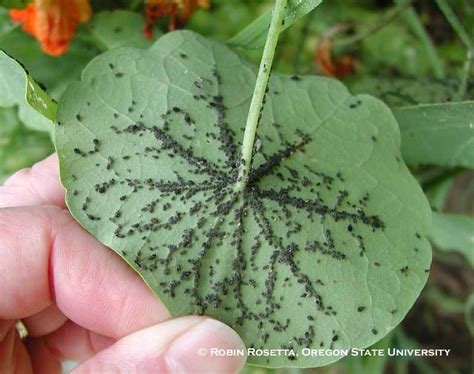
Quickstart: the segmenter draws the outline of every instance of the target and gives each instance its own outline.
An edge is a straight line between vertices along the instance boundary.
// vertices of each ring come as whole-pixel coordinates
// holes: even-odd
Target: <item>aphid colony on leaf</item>
[[[84,214],[91,222],[108,221],[113,227],[113,241],[131,243],[120,252],[136,268],[154,275],[164,294],[171,298],[187,294],[198,314],[206,314],[218,310],[236,327],[255,322],[258,326],[252,346],[262,349],[273,334],[293,333],[293,339],[285,347],[333,346],[341,341],[340,332],[334,330],[330,336],[318,336],[318,324],[322,319],[337,316],[339,311],[326,300],[323,291],[336,281],[318,272],[321,262],[341,263],[365,254],[367,232],[382,233],[385,228],[384,220],[369,209],[371,198],[370,192],[354,194],[346,186],[347,178],[341,170],[331,174],[320,170],[303,156],[314,137],[304,129],[296,129],[291,136],[284,136],[280,130],[285,124],[271,123],[275,136],[263,135],[254,149],[254,160],[258,155],[260,161],[252,166],[245,189],[241,193],[235,190],[240,160],[240,127],[229,123],[225,98],[219,90],[222,78],[215,67],[209,75],[195,80],[189,88],[193,102],[193,106],[174,104],[151,120],[138,113],[139,101],[132,100],[127,107],[112,113],[109,136],[91,140],[90,149],[73,145],[71,150],[81,161],[93,157],[101,170],[101,179],[86,195],[77,190],[72,194],[81,201]],[[308,312],[304,330],[300,330],[279,312],[294,291],[299,299],[296,306]],[[151,178],[134,173],[136,160],[153,160],[154,165],[165,165],[170,171],[166,177]],[[204,157],[193,149],[203,144],[214,149],[216,157]],[[104,147],[106,143],[121,142],[121,138],[128,139],[119,153],[111,153],[116,149]],[[103,215],[100,209],[114,200],[117,207],[109,218]],[[205,126],[197,122],[204,110],[213,121]],[[354,306],[354,316],[359,317],[370,308],[365,305]],[[110,75],[121,79],[125,76],[110,63]],[[301,263],[301,258],[311,259],[312,273],[307,273],[307,263]],[[84,123],[89,119],[78,114],[72,120]],[[348,106],[354,110],[363,103],[359,100]],[[298,77],[289,77],[296,84],[304,79]],[[399,270],[408,277],[408,265]],[[181,59],[191,59],[188,55],[178,52]],[[376,325],[368,333],[378,335]],[[372,264],[378,268],[384,265],[376,261]]]

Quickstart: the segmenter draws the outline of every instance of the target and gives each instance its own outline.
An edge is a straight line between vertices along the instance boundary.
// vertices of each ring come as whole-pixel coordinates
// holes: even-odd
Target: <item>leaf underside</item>
[[[258,130],[249,184],[243,193],[235,190],[242,135],[256,77],[256,68],[225,46],[188,31],[168,33],[148,50],[120,49],[110,51],[93,60],[83,73],[82,82],[74,85],[63,95],[58,109],[57,144],[62,182],[67,190],[67,204],[74,217],[93,235],[124,258],[143,278],[174,316],[204,314],[218,318],[237,330],[248,347],[293,348],[297,354],[303,347],[322,348],[365,347],[380,339],[399,323],[416,299],[426,281],[432,254],[426,236],[430,228],[430,209],[420,189],[400,157],[398,127],[388,107],[371,96],[351,96],[342,84],[324,77],[294,77],[273,73]],[[301,367],[321,366],[336,361],[337,357],[303,357],[249,357],[249,363],[272,367],[292,366]]]

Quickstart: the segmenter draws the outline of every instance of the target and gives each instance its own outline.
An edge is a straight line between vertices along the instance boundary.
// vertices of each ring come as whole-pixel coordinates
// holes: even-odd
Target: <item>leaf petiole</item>
[[[249,110],[244,133],[238,178],[236,186],[236,191],[242,191],[246,185],[250,169],[256,132],[261,113],[264,98],[267,87],[272,64],[279,36],[282,30],[287,0],[276,0],[272,15],[272,18],[263,53]]]

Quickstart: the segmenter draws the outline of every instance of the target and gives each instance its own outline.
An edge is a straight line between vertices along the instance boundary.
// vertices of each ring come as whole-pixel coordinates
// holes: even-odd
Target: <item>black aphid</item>
[[[113,158],[109,156],[107,159],[106,169],[109,170],[110,170],[113,164],[114,160]]]

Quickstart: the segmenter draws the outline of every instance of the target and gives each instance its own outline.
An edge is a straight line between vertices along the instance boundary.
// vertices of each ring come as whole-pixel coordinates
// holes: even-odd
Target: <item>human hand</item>
[[[239,371],[246,359],[241,357],[198,356],[198,348],[209,351],[213,347],[227,349],[240,349],[244,347],[242,341],[232,329],[217,321],[204,317],[192,316],[172,319],[163,304],[156,298],[137,274],[123,261],[89,234],[71,217],[64,204],[64,192],[59,182],[57,158],[53,155],[31,167],[16,173],[0,189],[0,373],[61,373],[61,360],[69,359],[82,362],[73,373],[231,373]],[[22,320],[30,335],[22,342],[14,325],[18,318]]]

